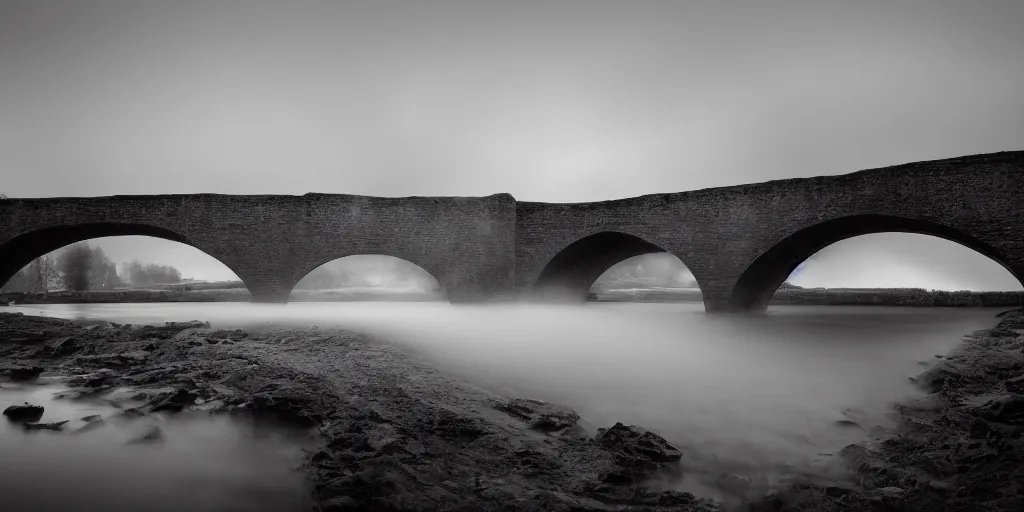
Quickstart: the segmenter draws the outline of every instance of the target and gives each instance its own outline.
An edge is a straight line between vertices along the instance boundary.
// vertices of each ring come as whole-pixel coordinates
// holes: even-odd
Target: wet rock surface
[[[69,420],[64,420],[55,422],[41,423],[35,422],[25,423],[24,426],[27,430],[52,430],[57,431],[61,430],[65,424],[69,422]]]
[[[3,414],[9,421],[16,422],[34,422],[39,420],[44,413],[44,407],[26,403],[21,405],[12,405],[5,408]]]
[[[640,427],[617,424],[592,437],[575,424],[580,416],[569,408],[541,401],[497,396],[451,378],[390,346],[347,331],[289,330],[252,334],[241,331],[214,331],[201,322],[171,323],[157,327],[135,327],[102,322],[86,327],[69,321],[0,313],[0,366],[38,367],[66,378],[73,389],[64,395],[67,400],[95,397],[126,387],[134,389],[124,403],[134,401],[143,405],[124,406],[112,421],[191,411],[269,417],[318,430],[323,444],[308,457],[307,470],[319,511],[375,510],[384,511],[462,510],[469,511],[620,511],[681,512],[721,510],[719,504],[681,492],[657,490],[648,486],[648,478],[679,474],[680,452],[659,436]],[[85,417],[83,426],[51,435],[83,435],[106,424],[104,418]],[[141,432],[129,444],[161,443],[163,434],[157,426]]]

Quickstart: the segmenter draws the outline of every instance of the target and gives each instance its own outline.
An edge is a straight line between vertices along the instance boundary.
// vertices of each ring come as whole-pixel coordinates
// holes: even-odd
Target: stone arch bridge
[[[589,203],[558,204],[517,201],[508,193],[476,198],[452,197],[383,198],[347,195],[241,196],[211,194],[78,198],[0,199],[0,282],[5,282],[32,259],[70,243],[103,236],[148,235],[189,244],[220,260],[239,276],[257,301],[285,302],[295,284],[309,271],[330,260],[354,254],[381,254],[403,258],[424,268],[437,279],[453,303],[557,297],[583,301],[592,283],[612,265],[635,255],[667,251],[678,257],[695,275],[708,311],[764,311],[772,294],[801,262],[824,247],[849,237],[878,232],[903,232],[933,235],[960,243],[1000,263],[1019,280],[1024,280],[1024,152],[1007,152],[914,163],[835,176],[787,180]]]

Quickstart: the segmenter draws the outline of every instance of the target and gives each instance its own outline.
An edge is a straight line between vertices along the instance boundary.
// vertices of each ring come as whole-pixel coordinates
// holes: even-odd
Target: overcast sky
[[[324,192],[376,195],[483,195],[507,191],[522,200],[576,202],[851,171],[920,160],[1024,147],[1024,3],[1020,1],[667,1],[345,2],[0,0],[0,192],[16,197],[215,192],[239,194]],[[907,265],[964,279],[1007,280],[1009,274],[985,273],[981,256],[890,238],[867,237],[866,253],[854,251],[856,239],[818,256],[817,265],[872,263],[889,267],[875,275],[901,276]],[[124,240],[150,261],[166,252],[162,247]],[[202,275],[213,267],[182,265],[186,274]]]

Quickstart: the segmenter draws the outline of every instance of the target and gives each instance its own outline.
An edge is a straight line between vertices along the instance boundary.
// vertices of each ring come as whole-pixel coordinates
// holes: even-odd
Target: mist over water
[[[86,317],[140,324],[195,319],[208,320],[214,327],[259,329],[280,326],[341,327],[374,334],[478,385],[494,391],[562,403],[581,413],[585,428],[607,427],[617,421],[644,426],[661,434],[685,451],[684,464],[690,471],[682,487],[708,496],[710,484],[723,472],[744,475],[765,487],[783,476],[806,472],[829,473],[838,470],[826,454],[872,437],[872,429],[893,427],[887,413],[892,402],[924,395],[907,380],[956,345],[966,333],[994,325],[996,310],[794,306],[771,307],[767,316],[706,315],[701,304],[590,304],[583,306],[506,305],[498,306],[454,306],[443,303],[308,303],[283,305],[177,304],[28,305],[11,309],[71,318]],[[839,420],[855,420],[863,429],[837,426]]]
[[[68,421],[63,432],[27,431],[17,424],[0,420],[0,482],[1,510],[52,512],[78,510],[178,512],[184,510],[199,512],[251,511],[256,512],[283,512],[305,510],[306,498],[303,473],[297,470],[303,458],[302,447],[313,447],[312,440],[300,431],[264,423],[259,424],[225,416],[212,416],[203,412],[185,413],[170,417],[157,414],[144,418],[126,418],[119,415],[120,410],[101,400],[73,400],[53,398],[67,387],[46,380],[38,384],[0,383],[0,402],[5,406],[25,402],[46,407],[41,422]],[[78,418],[98,414],[106,419],[98,428],[78,435],[71,433],[87,424]],[[162,432],[159,442],[129,444],[155,426]]]

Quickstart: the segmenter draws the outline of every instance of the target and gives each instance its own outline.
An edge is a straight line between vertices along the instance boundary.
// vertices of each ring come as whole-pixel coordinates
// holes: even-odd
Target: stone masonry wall
[[[693,272],[703,292],[706,307],[710,310],[727,310],[737,280],[756,259],[785,238],[823,221],[864,214],[895,216],[937,223],[991,248],[991,256],[1020,278],[1024,278],[1024,152],[1006,152],[900,165],[837,176],[796,179],[592,203],[562,204],[520,202],[518,206],[516,280],[519,296],[527,296],[547,262],[568,245],[581,238],[604,231],[618,231],[637,236],[676,255]],[[877,225],[877,231],[886,231],[889,226]]]
[[[567,246],[587,236],[608,231],[630,234],[676,255],[694,273],[709,311],[761,307],[762,295],[773,292],[771,279],[751,279],[747,269],[782,275],[783,266],[807,257],[834,240],[812,240],[813,226],[825,222],[872,215],[869,222],[850,223],[834,233],[847,236],[900,229],[946,237],[983,252],[1008,268],[1020,280],[1024,273],[1024,152],[1006,152],[908,164],[836,176],[796,179],[590,203],[564,204],[517,202],[508,193],[479,198],[433,197],[383,198],[343,195],[266,196],[186,195],[35,199],[0,199],[0,280],[4,281],[33,258],[64,245],[92,237],[135,234],[157,236],[191,244],[223,262],[239,276],[258,300],[285,301],[294,284],[312,269],[332,259],[355,254],[384,254],[403,258],[424,268],[440,282],[454,303],[529,296],[546,265]],[[919,222],[912,230],[893,218]]]
[[[284,301],[297,281],[325,261],[354,254],[386,254],[412,261],[434,275],[454,302],[483,300],[498,297],[513,286],[515,199],[506,194],[477,198],[379,198],[343,195],[265,196],[184,195],[0,200],[0,270],[4,281],[34,257],[67,244],[97,236],[148,235],[171,239],[195,246],[231,268],[258,300]]]

